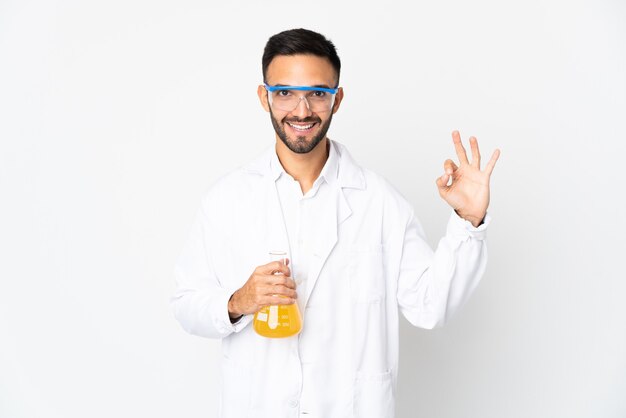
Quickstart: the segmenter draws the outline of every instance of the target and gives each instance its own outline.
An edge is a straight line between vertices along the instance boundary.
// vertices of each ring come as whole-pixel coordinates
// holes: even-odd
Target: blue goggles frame
[[[339,88],[333,88],[335,89],[321,87],[303,86],[271,86],[264,82],[264,85],[268,92],[272,92],[284,90],[312,91],[317,91],[326,92],[332,94],[336,94]]]

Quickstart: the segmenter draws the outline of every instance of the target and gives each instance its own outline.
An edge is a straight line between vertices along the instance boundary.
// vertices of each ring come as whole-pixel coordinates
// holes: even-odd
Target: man
[[[276,131],[276,144],[255,161],[223,177],[212,186],[202,204],[188,242],[176,265],[177,290],[171,301],[178,321],[188,333],[222,340],[221,389],[219,411],[220,417],[393,417],[398,367],[399,311],[415,326],[429,328],[442,325],[468,298],[480,280],[486,264],[485,230],[488,224],[489,178],[500,152],[496,151],[483,172],[480,168],[479,148],[475,138],[469,138],[473,161],[469,162],[457,131],[452,134],[460,165],[448,160],[444,163],[444,174],[436,180],[441,197],[453,207],[446,234],[433,254],[409,203],[381,177],[355,164],[345,147],[326,136],[333,115],[339,110],[344,94],[339,86],[340,62],[333,44],[320,34],[302,28],[279,33],[268,40],[262,60],[264,85],[258,87],[258,96]],[[299,303],[304,325],[299,335],[285,338],[265,338],[255,333],[251,323],[254,314],[265,306]],[[270,250],[289,250],[289,265],[267,261]]]

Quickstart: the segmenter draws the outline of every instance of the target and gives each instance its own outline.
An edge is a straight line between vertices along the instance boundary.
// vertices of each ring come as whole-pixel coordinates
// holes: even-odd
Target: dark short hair
[[[276,56],[281,55],[309,54],[328,59],[332,65],[337,75],[337,84],[339,81],[341,63],[335,47],[333,43],[321,34],[307,29],[300,28],[283,31],[270,37],[265,47],[262,59],[262,68],[263,78],[266,83],[266,78],[267,70],[271,62]]]

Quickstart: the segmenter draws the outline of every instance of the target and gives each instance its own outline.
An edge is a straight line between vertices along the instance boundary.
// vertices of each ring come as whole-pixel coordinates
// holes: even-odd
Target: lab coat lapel
[[[305,307],[313,291],[322,269],[336,244],[338,239],[338,227],[343,222],[353,213],[347,201],[343,191],[340,187],[333,187],[333,198],[329,204],[324,207],[324,210],[320,217],[323,221],[319,227],[318,241],[314,243],[314,249],[309,270],[307,289],[303,305]]]

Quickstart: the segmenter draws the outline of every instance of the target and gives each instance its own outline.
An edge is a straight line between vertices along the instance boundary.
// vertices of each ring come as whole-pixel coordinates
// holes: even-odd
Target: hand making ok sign
[[[444,162],[444,174],[436,180],[440,196],[463,218],[469,221],[476,227],[480,225],[484,218],[489,204],[490,196],[489,183],[491,175],[501,152],[497,148],[483,171],[480,170],[480,153],[476,137],[469,137],[472,159],[470,163],[462,143],[459,132],[455,130],[452,134],[453,141],[459,161],[459,167],[450,158]]]

